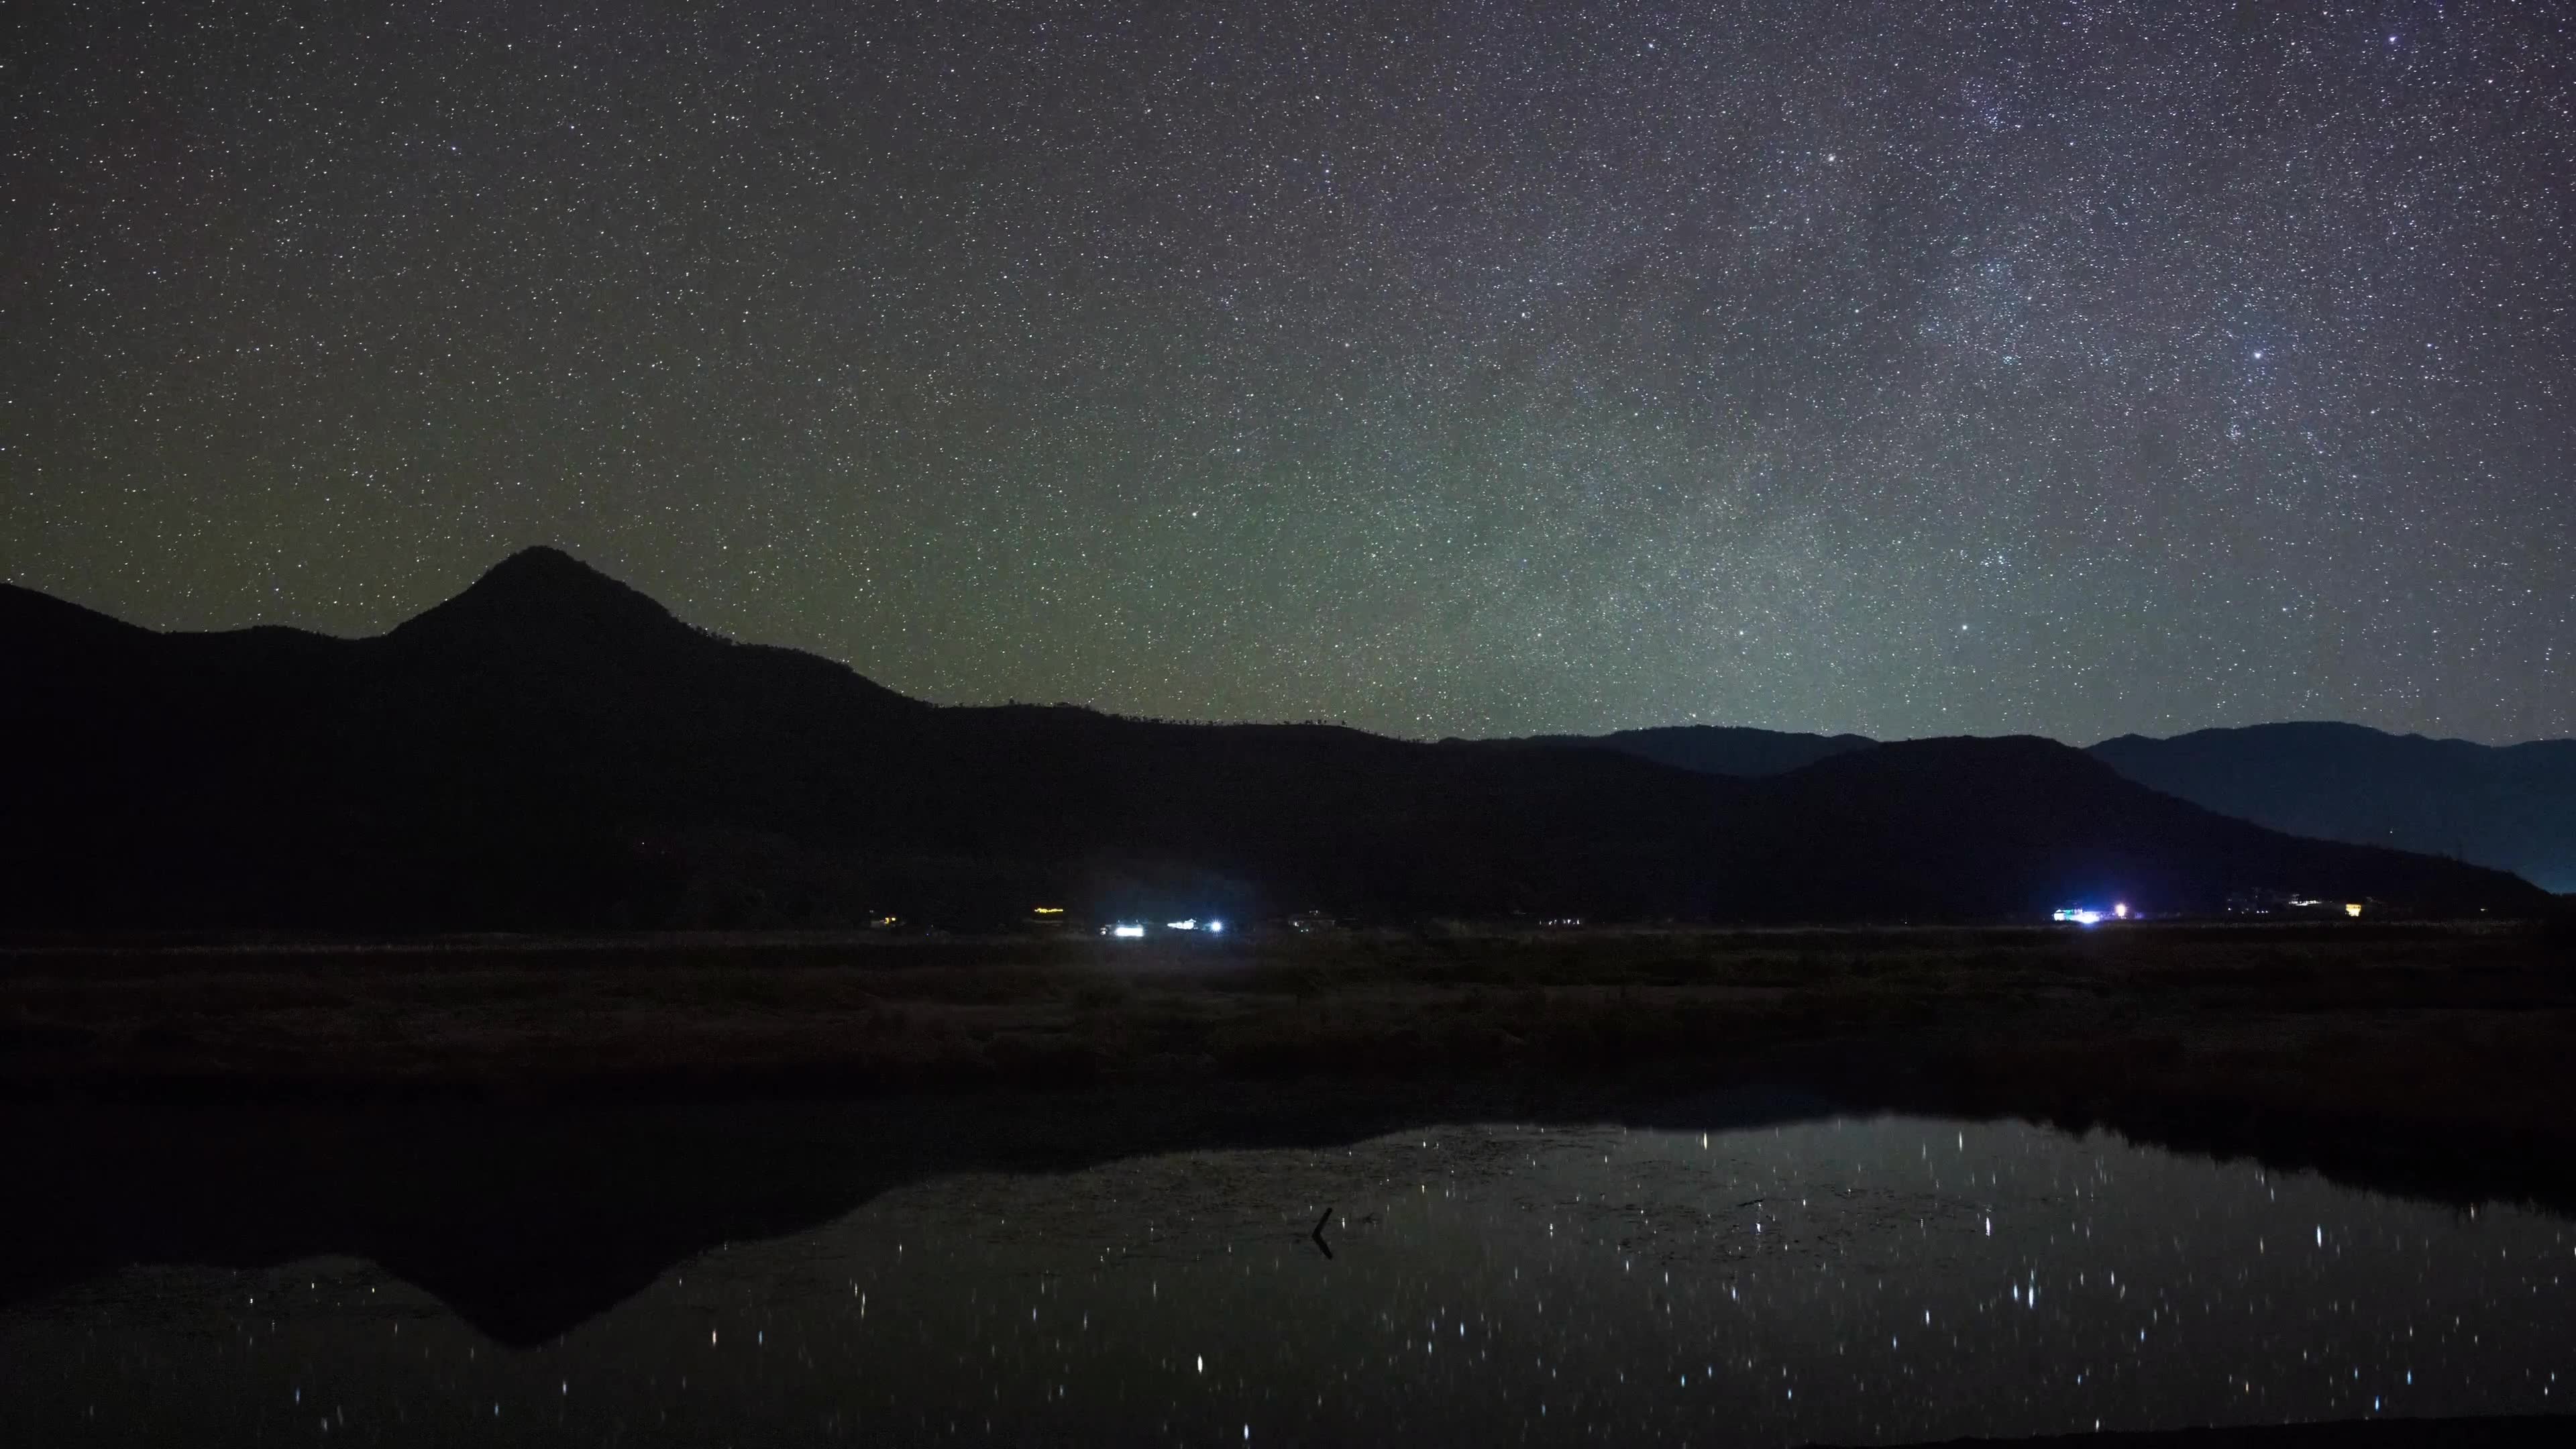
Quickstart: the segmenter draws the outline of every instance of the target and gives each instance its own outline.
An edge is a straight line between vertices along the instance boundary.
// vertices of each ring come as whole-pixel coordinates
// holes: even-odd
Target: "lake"
[[[2455,1209],[2038,1126],[1885,1115],[1692,1130],[1496,1123],[1413,1128],[1351,1143],[1149,1153],[1058,1171],[952,1170],[895,1179],[822,1226],[693,1252],[599,1310],[523,1344],[364,1258],[325,1255],[269,1266],[128,1265],[20,1297],[0,1312],[0,1441],[15,1443],[570,1442],[652,1445],[855,1442],[1860,1444],[2216,1423],[2555,1412],[2576,1369],[2576,1225],[2513,1206]],[[505,1217],[462,1226],[450,1253],[526,1254]],[[807,1155],[834,1151],[825,1133],[798,1139]]]

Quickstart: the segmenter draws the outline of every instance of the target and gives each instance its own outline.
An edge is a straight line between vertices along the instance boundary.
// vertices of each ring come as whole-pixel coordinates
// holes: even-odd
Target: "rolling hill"
[[[1559,735],[1533,737],[1536,743],[1601,746],[1638,758],[1700,773],[1754,779],[1785,773],[1842,754],[1874,747],[1879,742],[1859,734],[1824,735],[1776,731],[1750,727],[1689,725],[1634,729],[1594,737]]]
[[[2102,742],[2088,751],[2129,778],[2212,809],[2304,835],[2435,853],[2514,872],[2551,891],[2576,893],[2576,740],[2552,740],[2497,747],[2462,740],[2393,735],[2346,723],[2283,723],[2236,729],[2211,729],[2160,740],[2130,734]]]
[[[2576,740],[2552,740],[2497,747],[2461,740],[2392,734],[2344,723],[2282,723],[2243,728],[2202,730],[2162,740],[2126,734],[2085,750],[2126,778],[2216,812],[2298,835],[2440,855],[2516,873],[2550,891],[2576,893]],[[1802,734],[1741,727],[1680,726],[1585,737],[1545,737],[1561,743],[1585,743],[1704,773],[1756,780],[1874,745],[1866,736]]]
[[[0,592],[0,657],[18,685],[0,705],[12,746],[0,838],[0,924],[18,928],[223,926],[358,930],[852,924],[882,913],[966,926],[1015,919],[1040,900],[1094,912],[1324,909],[1377,920],[1439,914],[1755,920],[1966,919],[2025,914],[2082,891],[2117,890],[2172,910],[2204,910],[2251,884],[2374,897],[2430,911],[2536,910],[2540,894],[2511,876],[2399,852],[2296,840],[2155,795],[2066,747],[2039,740],[1934,741],[1841,752],[1756,782],[1696,772],[1609,749],[1545,742],[1405,742],[1329,726],[1185,725],[1129,720],[1074,707],[934,707],[815,656],[729,641],[684,624],[653,600],[550,548],[507,559],[465,592],[379,637],[349,640],[272,627],[212,634],[153,633],[20,588]]]

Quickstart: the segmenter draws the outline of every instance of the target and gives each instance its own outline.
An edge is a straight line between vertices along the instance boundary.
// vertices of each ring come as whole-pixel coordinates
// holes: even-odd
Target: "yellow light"
[[[1045,916],[1064,915],[1064,908],[1054,907],[1033,907],[1034,914]]]
[[[2346,903],[2344,907],[2348,917],[2359,918],[2363,913],[2363,903]]]

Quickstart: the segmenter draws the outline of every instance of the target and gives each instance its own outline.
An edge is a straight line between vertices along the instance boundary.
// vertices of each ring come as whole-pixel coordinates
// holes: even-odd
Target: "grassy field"
[[[19,944],[0,950],[0,1094],[20,1101],[419,1097],[513,1101],[667,1099],[1217,1080],[1486,1081],[1525,1089],[1617,1079],[1654,1087],[1789,1082],[1855,1102],[2104,1122],[2150,1138],[2456,1186],[2576,1200],[2576,974],[2564,944],[2530,928],[2329,923],[2299,926],[2144,926],[2097,930],[1427,931],[1116,943],[1087,939],[705,937],[395,943]]]

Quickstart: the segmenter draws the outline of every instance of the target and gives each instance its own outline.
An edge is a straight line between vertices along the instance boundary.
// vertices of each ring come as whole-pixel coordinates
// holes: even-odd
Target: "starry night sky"
[[[1886,3],[189,5],[16,6],[0,25],[0,554],[8,578],[158,627],[389,628],[524,544],[554,541],[720,632],[819,651],[903,691],[948,701],[1059,700],[1190,718],[1334,719],[1410,735],[1583,731],[1694,720],[1883,734],[2034,731],[2072,740],[2309,716],[2501,741],[2576,731],[2576,6],[2548,3]]]

